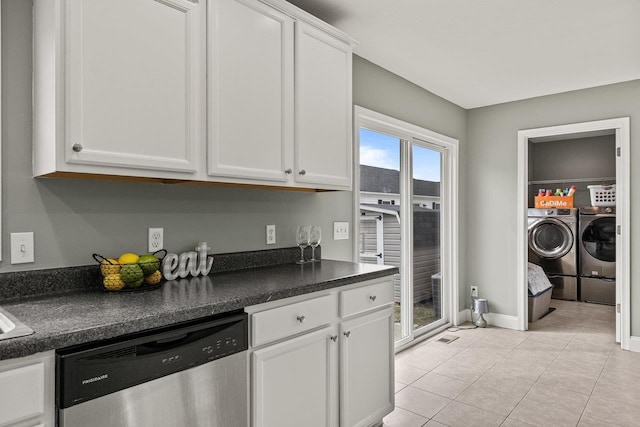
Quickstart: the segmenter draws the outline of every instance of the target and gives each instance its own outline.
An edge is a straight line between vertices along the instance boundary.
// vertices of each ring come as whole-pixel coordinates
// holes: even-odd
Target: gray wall
[[[564,189],[573,185],[577,188],[574,197],[574,207],[591,206],[589,185],[607,185],[615,183],[616,169],[615,134],[585,138],[567,139],[538,143],[529,142],[529,181],[565,180],[547,184],[533,184],[529,186],[529,206],[534,207],[534,197],[540,188],[555,190],[557,188]],[[590,179],[595,178],[589,182],[576,182],[571,179]],[[605,180],[601,178],[614,178],[609,180]]]
[[[31,172],[31,95],[32,49],[31,0],[3,0],[2,5],[2,185],[3,259],[0,263],[0,272],[62,267],[93,264],[91,254],[95,252],[114,257],[125,251],[145,252],[148,227],[164,227],[165,247],[174,253],[191,249],[197,241],[208,241],[212,253],[233,252],[295,246],[294,233],[298,224],[320,224],[323,229],[323,258],[352,260],[352,240],[332,241],[332,221],[352,221],[352,192],[304,193],[253,189],[71,180],[67,179],[33,179]],[[362,59],[354,57],[354,103],[416,124],[464,141],[466,125],[466,111]],[[35,262],[31,264],[10,265],[9,232],[35,231]],[[265,244],[265,224],[277,224],[277,244],[271,247]]]
[[[465,250],[467,233],[465,217],[468,204],[466,197],[467,168],[466,166],[468,155],[466,132],[467,124],[467,114],[466,110],[403,79],[366,60],[355,56],[354,61],[353,104],[405,121],[459,140],[459,188],[457,199],[459,206],[459,244],[460,254],[458,259],[460,292],[459,299],[461,309],[471,302],[465,289],[468,289]]]
[[[467,205],[474,208],[466,217],[468,234],[466,268],[480,287],[480,294],[489,299],[491,311],[516,316],[516,252],[517,130],[629,116],[631,124],[631,165],[640,164],[640,151],[636,147],[640,142],[640,80],[629,82],[469,110],[468,129],[469,141],[467,153],[468,158]],[[640,296],[635,283],[640,276],[640,263],[634,262],[640,243],[640,223],[637,216],[631,216],[631,280],[632,334],[640,334]],[[640,208],[640,186],[634,185],[631,189],[631,212],[638,212]],[[640,179],[640,169],[631,167],[631,185]]]
[[[324,258],[351,260],[352,254],[352,241],[332,241],[332,221],[352,221],[352,192],[304,193],[280,191],[135,183],[86,181],[32,178],[31,158],[32,124],[31,108],[32,2],[27,0],[4,0],[2,4],[2,215],[3,259],[0,263],[0,271],[28,270],[93,264],[91,255],[94,251],[112,257],[126,251],[145,252],[148,227],[164,227],[165,247],[172,252],[181,252],[193,248],[198,241],[207,241],[213,253],[233,252],[295,246],[295,227],[300,224],[320,224],[324,230],[323,253]],[[35,231],[35,264],[10,265],[9,232]],[[277,244],[267,247],[265,243],[265,224],[275,224],[277,228]]]

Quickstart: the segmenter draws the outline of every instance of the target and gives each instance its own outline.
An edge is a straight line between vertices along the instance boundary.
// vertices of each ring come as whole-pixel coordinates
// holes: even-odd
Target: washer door
[[[568,225],[561,221],[553,218],[546,218],[532,224],[529,228],[529,247],[536,255],[542,258],[555,259],[565,256],[571,249],[574,243],[574,237]]]
[[[598,260],[608,262],[614,262],[616,258],[616,221],[615,217],[601,217],[595,219],[588,224],[582,233],[582,244],[587,253]]]

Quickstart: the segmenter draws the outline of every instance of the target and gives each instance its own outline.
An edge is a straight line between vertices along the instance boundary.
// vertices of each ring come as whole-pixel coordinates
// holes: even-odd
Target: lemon
[[[149,275],[145,276],[144,281],[146,283],[152,285],[154,285],[160,282],[162,278],[162,273],[158,270],[155,271],[155,272]]]
[[[139,257],[137,254],[131,253],[124,253],[119,257],[118,262],[118,263],[122,265],[129,264],[134,264],[138,262]]]
[[[100,270],[103,276],[106,277],[107,275],[116,274],[119,272],[121,267],[117,260],[110,258],[108,259],[104,259],[101,263]]]
[[[126,284],[130,286],[138,281],[142,282],[144,275],[141,267],[137,264],[126,264],[121,267],[120,274],[122,279]]]
[[[107,290],[114,291],[120,290],[125,287],[125,283],[119,273],[110,274],[106,275],[103,281],[103,285]]]

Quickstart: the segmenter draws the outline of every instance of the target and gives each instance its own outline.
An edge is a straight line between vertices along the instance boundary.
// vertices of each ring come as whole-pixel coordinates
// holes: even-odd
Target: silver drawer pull
[[[338,337],[337,335],[334,335],[330,336],[330,338],[333,342],[337,342],[336,341]]]
[[[287,174],[291,174],[293,172],[291,168],[289,168],[284,171],[286,175]]]
[[[300,170],[299,172],[299,175],[304,175],[306,174],[306,170],[302,169],[304,170]]]
[[[345,331],[343,334],[344,336],[348,338],[350,336],[351,332],[352,331]]]
[[[81,144],[77,143],[74,143],[76,144],[73,144],[72,149],[74,152],[78,152],[82,151],[83,148]]]
[[[305,316],[303,315],[299,315],[298,317],[297,315],[297,320],[299,323],[303,323],[305,320]]]
[[[375,301],[377,297],[375,296],[377,295],[372,295],[368,298],[372,301]]]

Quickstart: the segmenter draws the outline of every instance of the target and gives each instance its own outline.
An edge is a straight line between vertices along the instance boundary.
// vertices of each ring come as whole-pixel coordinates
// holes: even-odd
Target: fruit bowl
[[[92,254],[93,258],[100,264],[99,266],[102,277],[102,284],[105,291],[112,292],[137,292],[155,289],[159,288],[163,278],[161,268],[163,259],[167,254],[166,250],[162,249],[151,254],[138,255],[133,253],[124,253],[117,259],[105,257],[99,254]]]

